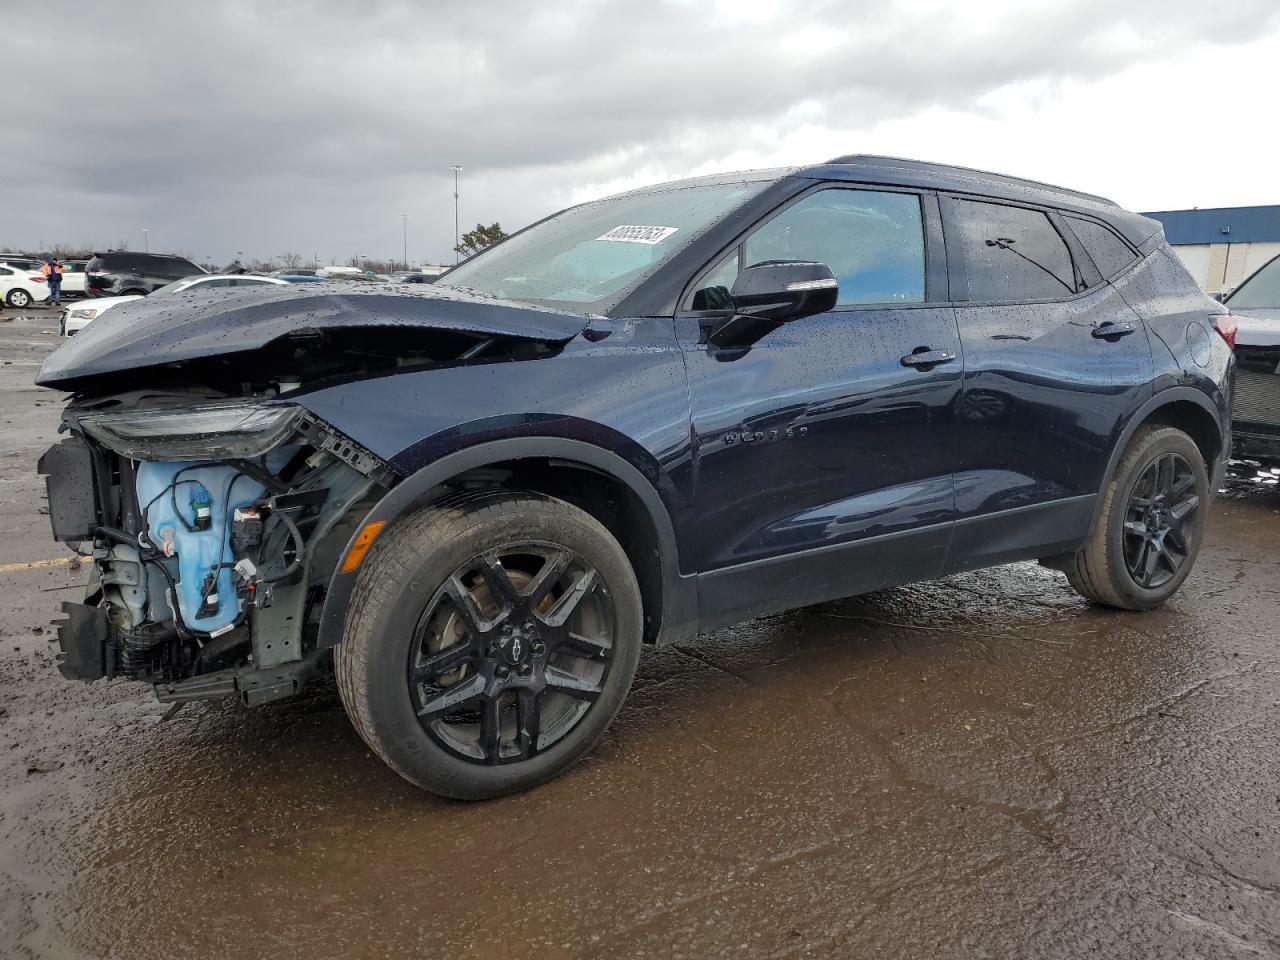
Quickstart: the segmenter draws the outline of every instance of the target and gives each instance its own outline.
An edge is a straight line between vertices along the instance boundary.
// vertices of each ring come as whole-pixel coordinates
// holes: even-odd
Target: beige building
[[[1227,292],[1239,285],[1246,277],[1280,253],[1280,205],[1227,208],[1211,208],[1145,213],[1164,224],[1166,237],[1197,282],[1209,293]]]

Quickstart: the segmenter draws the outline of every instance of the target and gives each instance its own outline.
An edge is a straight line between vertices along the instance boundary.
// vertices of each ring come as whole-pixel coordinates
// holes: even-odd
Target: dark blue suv
[[[165,702],[237,696],[251,705],[288,696],[333,665],[345,707],[368,746],[408,780],[443,795],[480,799],[525,788],[562,772],[596,743],[624,699],[643,643],[663,644],[755,616],[989,565],[1034,559],[1059,570],[1091,601],[1133,611],[1161,605],[1186,578],[1202,541],[1207,503],[1230,446],[1231,316],[1196,287],[1153,222],[1097,197],[999,175],[903,160],[850,156],[814,167],[685,180],[577,206],[539,222],[418,289],[335,283],[140,301],[115,308],[49,357],[37,382],[75,394],[64,415],[69,434],[42,458],[55,537],[92,550],[95,573],[86,600],[64,605],[62,672],[73,679],[126,676],[150,682]]]

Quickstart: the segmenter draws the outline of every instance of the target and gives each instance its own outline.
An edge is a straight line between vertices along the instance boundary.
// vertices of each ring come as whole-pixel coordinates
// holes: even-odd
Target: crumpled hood
[[[432,285],[375,285],[357,282],[222,289],[151,297],[115,306],[53,352],[45,361],[35,382],[41,386],[71,390],[88,378],[213,356],[256,350],[284,336],[308,330],[399,327],[444,330],[563,343],[580,333],[589,324],[586,316],[470,294],[457,289]]]
[[[1230,311],[1238,322],[1237,344],[1243,346],[1258,346],[1267,347],[1280,345],[1280,309],[1247,309]]]

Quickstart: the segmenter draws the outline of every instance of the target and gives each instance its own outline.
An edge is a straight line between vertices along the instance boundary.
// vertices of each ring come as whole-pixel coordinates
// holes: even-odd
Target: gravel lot
[[[1213,507],[1208,543],[1186,587],[1164,611],[1126,615],[1087,606],[1057,574],[1029,564],[996,569],[751,622],[647,657],[620,719],[596,754],[560,780],[524,796],[472,806],[435,800],[405,784],[363,749],[331,688],[254,711],[223,703],[189,705],[168,722],[147,689],[131,683],[71,685],[57,675],[48,624],[60,600],[75,597],[83,577],[50,538],[35,461],[54,436],[62,398],[30,383],[57,338],[53,312],[0,313],[0,869],[0,955],[23,957],[633,957],[1280,957],[1280,653],[1280,491],[1238,478]]]

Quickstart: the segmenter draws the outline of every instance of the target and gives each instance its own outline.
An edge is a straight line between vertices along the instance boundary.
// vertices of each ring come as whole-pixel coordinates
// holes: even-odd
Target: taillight
[[[1236,344],[1238,325],[1237,319],[1229,313],[1215,315],[1214,320],[1215,328],[1230,348],[1234,351]]]
[[[27,278],[32,282],[38,283],[42,283],[46,282],[44,275],[34,275]]]

